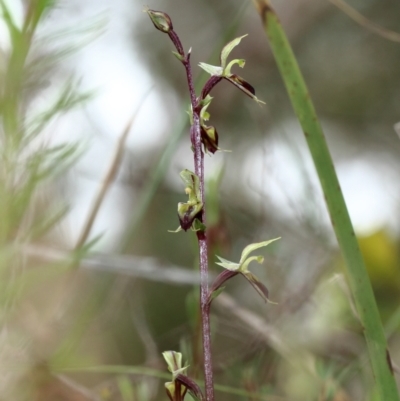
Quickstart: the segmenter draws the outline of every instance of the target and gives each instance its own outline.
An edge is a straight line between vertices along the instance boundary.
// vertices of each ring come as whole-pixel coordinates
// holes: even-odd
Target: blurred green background
[[[0,400],[110,400],[133,401],[166,399],[162,383],[170,378],[160,352],[170,349],[182,352],[190,365],[189,374],[201,382],[202,377],[198,306],[197,243],[193,233],[168,233],[178,226],[176,204],[187,199],[178,173],[184,168],[193,169],[186,111],[189,103],[184,70],[172,54],[173,47],[167,36],[156,30],[137,1],[112,0],[1,0],[0,53],[1,97],[0,236]],[[215,255],[236,261],[247,244],[279,237],[283,238],[263,251],[265,263],[249,268],[262,279],[276,305],[264,303],[241,276],[231,280],[212,308],[213,352],[218,400],[375,400],[372,376],[366,356],[364,341],[316,175],[254,7],[249,1],[157,0],[147,6],[169,13],[186,50],[192,46],[192,64],[198,92],[207,78],[196,65],[201,61],[217,65],[220,48],[235,37],[248,34],[232,55],[246,60],[244,71],[236,71],[255,87],[257,96],[267,103],[262,108],[224,81],[214,89],[210,123],[218,128],[221,148],[231,150],[206,157],[207,203],[211,273],[219,273]],[[399,120],[400,44],[361,26],[327,0],[285,0],[273,2],[292,43],[322,123],[377,298],[395,367],[400,361],[400,142],[394,126]],[[375,25],[399,32],[400,5],[393,0],[347,1]],[[107,190],[92,227],[87,222],[101,187]],[[122,147],[115,177],[107,176],[119,141]]]

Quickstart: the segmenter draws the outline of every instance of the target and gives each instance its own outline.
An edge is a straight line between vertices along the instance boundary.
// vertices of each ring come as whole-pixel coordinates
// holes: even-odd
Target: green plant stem
[[[168,380],[171,376],[170,373],[165,373],[165,372],[143,366],[113,365],[82,366],[74,367],[67,367],[52,365],[52,373],[56,374],[84,372],[85,373],[93,373],[125,375],[135,375],[159,378]],[[250,399],[265,401],[285,401],[286,398],[270,395],[261,394],[244,390],[240,388],[235,388],[230,386],[215,384],[215,390],[222,393],[243,397]],[[199,384],[203,385],[203,381],[197,380]]]
[[[366,340],[370,360],[379,396],[381,401],[399,401],[399,396],[391,364],[385,336],[371,285],[354,232],[328,147],[305,83],[293,52],[284,31],[276,14],[267,0],[253,0],[260,15],[276,61],[290,98],[293,107],[304,132],[325,197],[331,220],[345,263],[347,276],[355,302]]]

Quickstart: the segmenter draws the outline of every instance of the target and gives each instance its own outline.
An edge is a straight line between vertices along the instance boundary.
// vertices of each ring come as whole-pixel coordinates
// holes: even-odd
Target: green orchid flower
[[[255,94],[255,89],[246,81],[241,77],[235,74],[232,74],[231,71],[232,67],[236,64],[242,69],[245,65],[245,59],[235,59],[231,61],[227,64],[227,60],[229,55],[232,51],[241,41],[241,40],[248,35],[244,35],[233,40],[223,47],[220,56],[220,66],[215,66],[201,62],[198,65],[213,77],[219,77],[227,80],[244,92],[248,96],[259,103],[266,104],[257,98]]]
[[[260,264],[264,262],[264,257],[260,255],[256,256],[249,256],[253,251],[262,247],[265,247],[281,238],[281,237],[258,243],[251,244],[245,247],[241,255],[239,263],[232,262],[221,257],[217,256],[220,261],[216,263],[226,269],[217,276],[209,292],[209,305],[224,289],[223,285],[227,280],[239,274],[243,275],[246,279],[266,302],[271,302],[268,297],[269,293],[267,288],[254,274],[250,272],[248,268],[251,262],[255,261]]]

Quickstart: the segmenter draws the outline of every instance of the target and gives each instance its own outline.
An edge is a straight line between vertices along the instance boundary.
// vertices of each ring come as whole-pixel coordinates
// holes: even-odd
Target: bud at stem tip
[[[171,19],[166,13],[149,9],[150,8],[145,8],[144,10],[149,16],[155,27],[159,30],[165,33],[168,33],[173,30],[173,27]]]

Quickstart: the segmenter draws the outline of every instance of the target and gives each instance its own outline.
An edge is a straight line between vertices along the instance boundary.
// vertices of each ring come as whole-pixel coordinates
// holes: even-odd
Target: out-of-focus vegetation
[[[367,347],[368,356],[372,369],[375,385],[375,391],[379,399],[400,400],[385,333],[369,276],[359,248],[353,227],[337,176],[326,140],[307,87],[289,41],[280,21],[268,0],[253,1],[259,12],[276,61],[297,118],[302,128],[323,192],[331,223],[344,261],[344,265],[347,281],[356,309],[357,316],[363,331]]]
[[[90,237],[84,246],[73,250],[65,232],[71,167],[83,151],[84,143],[57,142],[57,117],[92,101],[74,82],[64,64],[65,56],[80,49],[71,33],[57,33],[57,21],[53,21],[54,31],[44,37],[40,27],[63,8],[68,12],[68,1],[33,0],[23,2],[23,25],[14,20],[7,2],[0,1],[3,19],[11,43],[0,51],[1,124],[0,209],[0,400],[162,400],[166,397],[161,384],[170,378],[160,353],[168,349],[180,350],[190,362],[190,374],[201,381],[201,370],[197,297],[197,247],[192,233],[171,235],[166,231],[177,227],[176,203],[186,198],[172,177],[191,161],[187,128],[181,129],[188,102],[184,76],[167,40],[163,41],[144,15],[129,25],[132,44],[141,53],[137,58],[151,73],[168,109],[171,97],[181,103],[181,113],[174,116],[176,126],[162,127],[165,137],[158,147],[145,152],[125,152],[132,172],[126,181],[116,180],[111,186],[128,186],[132,196],[120,206],[127,218],[119,249],[104,255],[98,242],[95,255]],[[220,146],[233,152],[213,156],[224,168],[209,167],[210,267],[217,273],[215,254],[237,261],[245,244],[282,236],[280,243],[272,245],[262,267],[253,267],[278,305],[264,305],[242,280],[234,280],[213,304],[213,346],[218,400],[375,400],[372,376],[366,354],[365,345],[319,190],[315,186],[299,128],[292,121],[292,111],[272,57],[268,52],[259,18],[253,7],[238,1],[227,2],[170,0],[152,2],[151,7],[169,12],[186,48],[193,47],[192,63],[201,83],[206,79],[195,66],[201,61],[216,64],[219,50],[228,39],[248,33],[240,54],[248,61],[244,72],[267,105],[261,110],[226,84],[218,88],[212,108],[213,123],[219,127]],[[329,3],[311,0],[284,0],[276,4],[308,84],[337,165],[343,167],[340,178],[346,179],[346,167],[362,162],[389,171],[393,181],[380,188],[397,200],[400,191],[395,178],[400,168],[400,144],[392,126],[400,120],[398,95],[400,46],[361,27]],[[400,305],[399,212],[393,207],[392,219],[357,233],[383,319],[395,368],[400,359]],[[373,22],[389,29],[398,30],[399,4],[392,0],[349,3]],[[356,187],[369,187],[369,175],[363,175]],[[143,4],[134,1],[131,5],[140,15]],[[368,196],[383,199],[373,189]],[[294,166],[296,174],[284,174]]]

